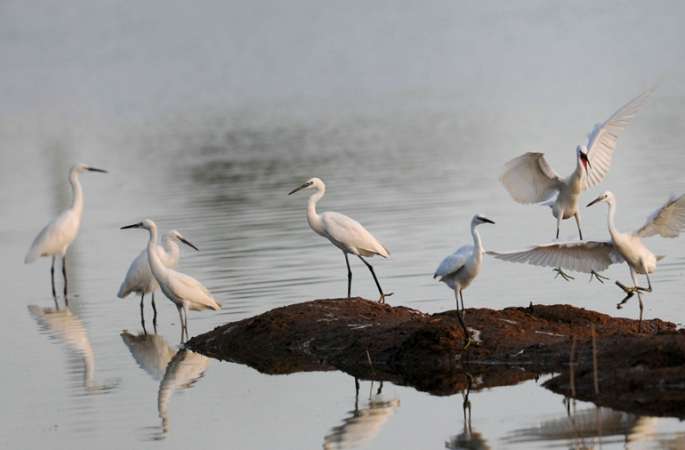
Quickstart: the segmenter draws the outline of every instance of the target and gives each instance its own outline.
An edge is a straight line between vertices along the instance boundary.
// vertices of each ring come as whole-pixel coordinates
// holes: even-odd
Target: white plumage
[[[161,335],[155,334],[142,333],[138,335],[134,335],[125,330],[121,334],[122,339],[133,357],[139,366],[155,380],[160,381],[165,373],[167,366],[172,359],[176,352],[164,339]]]
[[[318,214],[316,210],[316,204],[323,196],[325,192],[325,185],[320,178],[312,178],[305,183],[292,191],[288,195],[304,189],[316,189],[315,193],[310,196],[308,204],[307,215],[308,222],[313,231],[327,239],[344,253],[348,270],[348,299],[351,295],[351,271],[349,263],[348,254],[356,255],[370,270],[380,294],[379,302],[384,302],[385,297],[392,293],[384,293],[372,267],[364,258],[379,255],[383,257],[388,257],[390,253],[379,241],[358,222],[347,216],[334,212],[326,212]]]
[[[68,178],[72,188],[73,198],[71,207],[65,210],[43,228],[35,238],[25,257],[24,263],[31,263],[39,257],[52,256],[51,274],[52,294],[56,296],[54,280],[54,266],[56,256],[62,256],[62,268],[64,280],[64,293],[66,302],[67,289],[66,258],[67,250],[76,237],[79,231],[83,209],[83,194],[81,185],[78,178],[79,174],[85,171],[89,171],[106,173],[105,170],[90,167],[84,164],[77,164],[70,169]]]
[[[147,248],[145,248],[132,262],[122,283],[117,294],[118,298],[124,298],[131,293],[136,293],[141,295],[140,305],[141,319],[144,328],[144,323],[143,302],[145,294],[151,294],[154,313],[153,323],[156,325],[157,312],[154,297],[154,293],[160,287],[150,268]],[[173,230],[163,235],[162,244],[155,244],[155,249],[159,258],[163,265],[173,270],[177,265],[180,258],[180,250],[178,242],[182,242],[198,251],[194,245],[187,240],[177,230]]]
[[[540,203],[551,208],[553,216],[557,219],[556,235],[558,239],[560,221],[574,217],[576,221],[580,238],[583,239],[578,204],[581,193],[601,182],[609,170],[619,134],[631,121],[651,93],[652,88],[641,94],[623,106],[604,122],[596,125],[588,137],[587,145],[579,145],[576,150],[576,170],[566,178],[561,178],[550,166],[545,159],[543,153],[527,153],[510,161],[506,164],[500,180],[515,201],[522,203]]]
[[[458,315],[461,324],[464,331],[466,342],[465,347],[469,345],[470,341],[469,333],[463,321],[464,306],[463,299],[463,290],[468,287],[477,276],[481,269],[484,250],[481,239],[476,227],[483,223],[495,223],[491,220],[477,214],[472,217],[470,228],[473,240],[473,245],[466,245],[461,247],[452,254],[444,258],[434,273],[433,278],[443,282],[453,290],[455,295],[457,310],[460,311],[460,306],[459,301],[461,296],[461,312]]]
[[[601,201],[609,204],[608,217],[608,227],[611,241],[605,242],[588,241],[545,244],[535,246],[523,251],[507,252],[487,252],[495,257],[506,261],[553,267],[561,267],[571,270],[583,272],[602,271],[613,263],[627,262],[634,285],[630,288],[616,282],[628,295],[619,306],[637,292],[640,306],[640,321],[642,317],[643,307],[641,292],[651,292],[651,282],[648,275],[656,270],[657,262],[663,257],[654,255],[642,242],[641,238],[657,235],[668,238],[676,238],[685,227],[685,195],[670,198],[665,204],[649,216],[645,224],[633,233],[622,233],[615,228],[616,199],[613,193],[607,191],[588,204],[590,206]],[[637,286],[636,274],[643,274],[647,277],[648,289]]]
[[[167,267],[163,264],[155,248],[157,240],[157,226],[150,218],[139,223],[122,227],[122,229],[143,228],[149,231],[149,237],[147,249],[149,264],[153,275],[157,281],[162,291],[176,306],[178,310],[182,329],[181,339],[183,342],[183,336],[188,337],[187,322],[187,316],[188,310],[203,310],[208,309],[219,310],[221,306],[213,297],[209,291],[196,279]]]

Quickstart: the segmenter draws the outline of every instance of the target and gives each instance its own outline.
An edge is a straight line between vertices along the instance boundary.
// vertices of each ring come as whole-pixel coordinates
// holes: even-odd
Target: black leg
[[[372,275],[376,285],[380,294],[380,298],[379,300],[380,304],[385,302],[385,297],[388,296],[392,295],[392,293],[385,294],[382,289],[377,278],[372,266],[361,256],[359,254],[358,256],[362,261],[369,269]]]
[[[469,332],[465,324],[464,317],[464,310],[462,309],[461,311],[457,311],[457,315],[461,326],[463,330],[465,343],[463,349],[466,350],[470,346],[471,342],[471,337]],[[463,293],[460,288],[459,292],[461,299],[462,305],[463,309]]]
[[[56,298],[56,292],[55,285],[54,274],[55,256],[52,256],[52,263],[50,272],[51,274],[51,280],[52,292],[53,298],[57,299]]]
[[[62,265],[62,270],[64,281],[64,293],[65,305],[68,305],[68,299],[67,295],[68,291],[67,266],[66,261],[66,255],[63,256]]]
[[[358,410],[358,401],[360,385],[357,377],[354,378],[355,382],[355,409],[354,407],[355,414]]]
[[[144,309],[144,293],[145,292],[141,293],[140,304],[140,311],[141,325],[145,334],[147,334],[146,327],[145,328]]]
[[[352,274],[349,262],[348,254],[344,251],[344,256],[345,256],[348,273],[348,286],[347,297],[351,299],[351,292]]]
[[[151,295],[152,297],[152,306],[154,314],[153,315],[153,327],[156,334],[157,331],[157,311],[155,301],[154,291]]]
[[[576,222],[579,234],[579,237],[582,242],[583,238],[581,227],[580,224],[580,219],[578,213],[576,213],[574,217]]]

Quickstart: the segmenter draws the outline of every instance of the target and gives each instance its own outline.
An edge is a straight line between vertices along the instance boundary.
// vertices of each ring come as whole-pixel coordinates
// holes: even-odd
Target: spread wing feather
[[[500,181],[511,195],[514,200],[520,203],[538,203],[546,200],[555,195],[560,188],[561,182],[560,178],[549,165],[545,159],[543,153],[535,153],[529,152],[511,160],[505,164],[504,171],[500,177]]]
[[[616,250],[611,242],[585,241],[574,241],[536,245],[526,250],[510,252],[503,252],[487,251],[488,254],[505,261],[550,267],[561,267],[568,270],[590,273],[592,271],[598,272],[607,269],[611,264],[625,261]]]
[[[598,184],[608,173],[612,160],[613,155],[620,132],[628,126],[637,113],[640,108],[655,89],[651,88],[636,97],[617,110],[613,115],[603,123],[596,124],[592,131],[588,136],[587,153],[591,168],[584,180],[584,189],[590,188]]]
[[[652,213],[648,218],[643,226],[634,233],[640,237],[648,237],[658,235],[667,238],[673,238],[678,236],[685,226],[685,194],[678,197],[673,196],[661,207]]]

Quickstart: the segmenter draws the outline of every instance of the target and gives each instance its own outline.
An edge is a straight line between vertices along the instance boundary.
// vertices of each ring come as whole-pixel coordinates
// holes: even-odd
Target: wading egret
[[[609,171],[619,134],[631,121],[651,93],[653,89],[649,89],[623,106],[604,122],[597,124],[588,136],[587,145],[579,145],[576,149],[576,168],[568,177],[562,178],[552,169],[545,159],[543,153],[527,153],[506,163],[504,172],[499,179],[516,202],[525,204],[536,203],[550,207],[553,215],[556,219],[556,236],[558,240],[561,220],[575,218],[580,240],[583,240],[579,210],[579,200],[582,192],[600,183]],[[571,279],[558,267],[557,272],[565,279]]]
[[[464,349],[470,345],[471,341],[470,334],[464,322],[464,309],[463,290],[468,287],[477,276],[481,269],[484,250],[480,236],[476,228],[479,224],[488,223],[493,224],[496,222],[477,214],[472,217],[470,227],[473,240],[473,245],[466,245],[459,248],[452,254],[444,258],[434,273],[433,278],[438,279],[451,288],[454,292],[459,321],[464,331],[465,341]],[[461,309],[460,306],[460,297],[461,299]]]
[[[147,247],[148,261],[151,271],[162,291],[177,307],[181,323],[181,341],[188,337],[187,320],[188,310],[203,310],[208,309],[219,310],[221,306],[212,296],[210,292],[197,280],[189,276],[166,267],[161,260],[155,248],[158,237],[156,224],[151,219],[146,219],[139,223],[121,227],[121,229],[143,228],[149,231],[149,238]]]
[[[348,271],[348,287],[347,296],[351,298],[351,290],[352,274],[349,263],[348,254],[357,255],[370,271],[380,294],[379,302],[384,303],[385,298],[393,293],[384,293],[377,278],[373,268],[364,258],[379,255],[383,257],[389,257],[389,251],[358,222],[347,216],[331,211],[318,214],[316,210],[316,204],[323,196],[325,192],[325,185],[320,178],[312,178],[288,194],[290,195],[301,190],[312,189],[317,190],[309,197],[307,213],[307,221],[314,232],[326,238],[335,246],[342,250],[345,257]]]
[[[664,257],[655,255],[641,242],[642,238],[658,235],[667,238],[677,237],[685,226],[685,195],[670,198],[665,204],[649,216],[642,227],[631,233],[622,233],[616,229],[614,219],[616,208],[616,200],[614,194],[607,191],[588,204],[590,206],[599,202],[608,203],[608,227],[611,240],[606,242],[585,241],[545,244],[536,246],[524,251],[503,253],[495,252],[487,252],[498,258],[506,261],[526,263],[542,266],[562,267],[570,270],[589,273],[604,270],[614,263],[625,262],[629,266],[633,287],[628,287],[617,281],[617,285],[627,293],[626,297],[618,304],[619,308],[636,293],[638,294],[641,324],[643,313],[643,305],[641,292],[652,292],[649,274],[656,270],[657,261]],[[647,288],[638,286],[636,274],[645,274],[648,284]]]
[[[153,321],[153,325],[156,331],[157,319],[157,312],[154,295],[159,286],[151,271],[148,261],[147,247],[133,260],[121,285],[117,294],[118,298],[124,298],[133,292],[141,295],[140,302],[140,310],[142,327],[145,331],[144,309],[143,302],[145,294],[151,294],[152,307],[154,312]],[[173,269],[177,266],[180,256],[180,249],[177,242],[182,242],[194,249],[198,251],[197,247],[187,240],[176,230],[172,230],[164,235],[162,239],[162,245],[158,244],[155,247],[162,264],[169,268]]]
[[[62,269],[64,281],[64,289],[65,303],[67,294],[66,252],[78,233],[83,209],[83,194],[78,175],[85,171],[108,173],[104,170],[81,164],[77,164],[70,169],[68,178],[72,188],[73,196],[72,206],[64,211],[44,227],[34,240],[25,257],[25,263],[31,263],[39,257],[52,256],[51,277],[52,295],[56,297],[54,277],[54,269],[56,256],[62,256]]]

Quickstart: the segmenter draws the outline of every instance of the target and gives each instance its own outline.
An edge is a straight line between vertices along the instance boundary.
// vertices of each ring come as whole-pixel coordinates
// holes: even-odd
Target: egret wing
[[[458,270],[462,268],[473,251],[473,245],[467,245],[462,247],[461,247],[452,254],[444,258],[434,273],[433,278],[443,278],[458,271]]]
[[[546,161],[543,153],[535,153],[529,152],[511,160],[505,164],[505,170],[500,177],[500,181],[511,195],[514,200],[520,203],[538,203],[546,200],[555,195],[560,188],[562,181]]]
[[[347,248],[354,248],[360,251],[363,257],[365,253],[370,254],[377,254],[385,257],[389,257],[389,251],[369,232],[358,222],[348,216],[334,212],[326,212],[321,215],[327,235],[342,247]]]
[[[658,235],[667,238],[673,238],[678,236],[685,226],[685,194],[678,197],[672,196],[665,204],[650,215],[643,226],[634,233],[640,237],[648,237]]]
[[[505,261],[550,267],[561,267],[569,270],[581,272],[602,271],[606,269],[612,264],[624,261],[611,242],[584,241],[552,243],[534,246],[526,250],[510,252],[503,252],[487,251],[488,254]]]
[[[588,135],[587,152],[590,168],[587,175],[584,179],[583,189],[588,189],[598,184],[605,177],[609,170],[619,134],[624,128],[628,126],[646,100],[653,91],[653,87],[636,97],[627,103],[618,110],[608,119],[604,123],[596,124],[592,132]]]
[[[190,302],[190,308],[195,310],[208,309],[219,310],[221,306],[213,297],[207,288],[194,278],[171,269],[169,269],[168,283],[175,294],[182,299]]]

